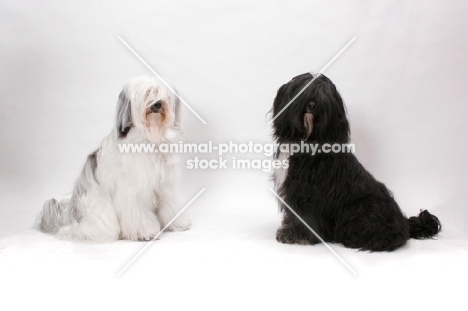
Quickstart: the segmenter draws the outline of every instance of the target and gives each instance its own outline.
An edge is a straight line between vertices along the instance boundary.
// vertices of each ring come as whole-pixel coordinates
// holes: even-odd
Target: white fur
[[[109,241],[120,239],[139,240],[152,240],[159,232],[179,211],[175,203],[174,188],[176,160],[174,155],[159,153],[121,153],[118,147],[119,143],[144,143],[175,142],[180,134],[177,98],[154,78],[135,78],[125,85],[120,98],[117,116],[117,127],[102,140],[100,148],[88,157],[82,172],[75,185],[72,199],[59,202],[54,199],[45,202],[41,218],[41,227],[44,231],[56,233],[59,238],[80,240]],[[190,228],[190,221],[181,215],[171,225],[168,230],[186,230]],[[149,107],[158,100],[163,100],[163,113],[148,113]],[[132,125],[125,137],[119,137],[119,129]]]
[[[273,179],[275,187],[275,191],[278,193],[286,178],[288,174],[288,168],[283,168],[283,166],[281,166],[273,171]],[[289,156],[290,156],[289,152],[282,152],[278,150],[278,152],[276,156],[278,160],[279,160],[283,163],[284,160],[289,160]]]

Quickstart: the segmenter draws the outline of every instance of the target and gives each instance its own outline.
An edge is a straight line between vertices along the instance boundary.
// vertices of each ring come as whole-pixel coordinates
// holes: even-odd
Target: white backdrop
[[[351,126],[351,135],[359,159],[377,178],[387,184],[406,213],[411,216],[424,208],[439,216],[446,229],[467,232],[468,210],[466,206],[468,175],[467,157],[468,109],[466,98],[468,31],[467,26],[468,2],[460,1],[239,1],[234,3],[178,1],[84,1],[76,2],[52,1],[2,1],[0,5],[0,60],[1,66],[0,167],[1,177],[0,236],[9,236],[30,227],[44,200],[51,197],[63,197],[69,193],[86,157],[112,128],[117,96],[123,84],[133,76],[152,74],[117,38],[122,36],[158,73],[170,79],[183,97],[209,124],[203,125],[189,110],[185,110],[186,141],[245,142],[271,142],[267,113],[279,86],[297,74],[319,70],[355,35],[356,41],[324,73],[336,83],[347,105]],[[193,207],[194,225],[203,226],[221,219],[223,214],[239,210],[241,215],[273,215],[265,237],[273,240],[275,227],[278,223],[276,203],[268,192],[268,174],[258,171],[187,171],[182,161],[181,202],[186,202],[203,187],[207,188],[198,205]],[[235,232],[235,219],[224,223]],[[203,218],[196,213],[220,217]]]
[[[136,5],[126,2],[108,2],[99,6],[94,1],[76,3],[24,1],[12,1],[2,4],[0,54],[2,66],[1,86],[2,107],[0,137],[2,149],[0,164],[2,192],[1,226],[29,225],[31,220],[18,217],[18,213],[34,214],[47,197],[66,195],[79,172],[86,156],[112,128],[116,99],[121,86],[133,76],[151,74],[116,37],[121,36],[159,73],[173,81],[184,98],[209,124],[204,126],[190,111],[185,110],[186,141],[242,141],[269,142],[270,136],[267,115],[278,87],[293,76],[308,71],[318,71],[355,35],[358,40],[324,73],[336,83],[347,105],[358,157],[369,170],[393,190],[399,203],[408,214],[427,208],[440,215],[444,224],[466,228],[467,213],[465,193],[468,185],[467,155],[468,111],[464,94],[468,73],[466,23],[467,4],[463,2],[425,1],[382,2],[372,5],[357,1],[335,2],[325,1],[289,3],[274,0],[255,4],[249,1],[226,4],[211,0],[197,3],[178,1],[150,1]],[[222,179],[223,172],[186,172],[200,184],[193,188],[209,187],[213,177]],[[247,178],[251,172],[237,171]]]

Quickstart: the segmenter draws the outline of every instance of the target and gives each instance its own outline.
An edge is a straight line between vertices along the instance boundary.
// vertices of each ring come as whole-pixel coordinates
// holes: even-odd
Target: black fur
[[[400,209],[392,194],[383,183],[378,182],[358,161],[352,153],[318,153],[314,155],[297,153],[289,157],[289,168],[285,181],[279,189],[279,194],[292,209],[316,231],[325,241],[342,243],[346,247],[375,251],[391,251],[405,244],[409,238],[427,238],[435,235],[442,229],[438,218],[425,211],[421,212],[419,216],[408,219]],[[273,134],[278,143],[299,142],[305,138],[307,133],[304,123],[304,114],[309,111],[313,116],[313,130],[306,140],[310,143],[324,144],[325,143],[349,143],[350,130],[344,104],[334,84],[322,74],[281,114],[273,122]],[[288,243],[314,244],[321,242],[281,203],[280,208],[283,214],[282,226],[278,229],[276,237],[279,242]],[[307,72],[294,78],[279,89],[273,105],[274,116],[314,77]]]

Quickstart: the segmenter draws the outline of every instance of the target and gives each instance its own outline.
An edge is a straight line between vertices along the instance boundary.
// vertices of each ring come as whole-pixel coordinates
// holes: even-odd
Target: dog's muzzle
[[[162,102],[161,101],[157,101],[157,102],[150,106],[149,111],[148,109],[148,113],[159,113],[161,109],[162,105]]]

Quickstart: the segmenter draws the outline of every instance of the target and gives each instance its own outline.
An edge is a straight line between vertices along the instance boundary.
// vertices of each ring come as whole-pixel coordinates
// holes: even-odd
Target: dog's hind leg
[[[385,202],[373,200],[367,200],[358,204],[361,204],[354,209],[351,205],[350,210],[357,210],[366,211],[362,214],[358,215],[337,227],[335,232],[336,240],[345,246],[351,248],[357,248],[361,250],[380,251],[392,251],[404,245],[409,238],[409,229],[408,222],[405,217],[399,210],[394,202]]]
[[[115,213],[109,200],[93,198],[86,196],[80,198],[80,201],[76,203],[86,208],[81,208],[82,212],[83,213],[79,219],[72,222],[67,225],[60,228],[57,234],[58,238],[71,240],[88,240],[100,242],[119,240],[120,229],[116,213]]]

